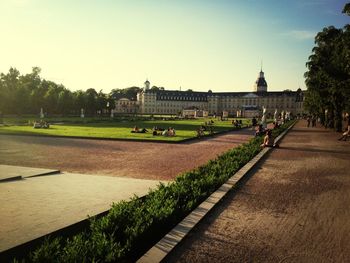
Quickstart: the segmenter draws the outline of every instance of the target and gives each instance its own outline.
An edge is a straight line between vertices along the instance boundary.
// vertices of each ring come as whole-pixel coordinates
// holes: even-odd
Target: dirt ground
[[[93,140],[62,138],[23,136],[14,136],[0,135],[0,164],[25,166],[30,167],[56,169],[66,172],[91,174],[161,180],[172,180],[180,173],[187,171],[206,163],[208,160],[213,159],[218,155],[246,141],[253,136],[254,131],[247,129],[232,132],[212,138],[204,138],[181,144],[172,144],[145,142]]]
[[[166,259],[165,262],[320,262],[350,262],[350,142],[341,142],[337,141],[339,134],[327,131],[323,128],[306,128],[305,122],[301,121],[291,130],[283,140],[279,148],[273,150],[250,174],[238,191],[229,193],[224,199],[184,240]]]

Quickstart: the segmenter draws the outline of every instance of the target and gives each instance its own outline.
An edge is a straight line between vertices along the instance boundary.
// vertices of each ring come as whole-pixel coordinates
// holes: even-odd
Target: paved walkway
[[[246,181],[236,193],[232,192],[212,211],[166,259],[165,262],[320,262],[349,262],[350,256],[350,153],[350,142],[341,142],[337,141],[339,134],[320,128],[306,128],[305,121],[300,121],[283,140],[280,148],[275,149],[254,169],[250,173]]]
[[[223,152],[246,141],[254,135],[254,131],[250,129],[243,129],[214,137],[191,141],[183,144],[173,144],[145,142],[121,141],[110,141],[79,139],[24,136],[16,136],[0,135],[0,164],[1,164],[51,169],[55,169],[67,172],[89,174],[162,180],[172,180],[179,174],[204,164]]]
[[[82,220],[86,219],[88,215],[92,216],[108,210],[113,202],[129,199],[135,194],[139,196],[147,194],[148,190],[156,186],[159,181],[124,178],[120,178],[75,174],[55,174],[52,175],[33,177],[4,182],[0,182],[0,252],[15,246],[52,232]],[[26,168],[20,167],[23,172]]]
[[[42,137],[0,135],[0,178],[6,179],[16,177],[20,180],[6,181],[0,181],[0,252],[12,247],[85,219],[89,215],[95,215],[108,209],[112,203],[120,200],[127,199],[135,194],[140,195],[147,194],[149,187],[155,187],[160,180],[173,180],[179,173],[187,171],[207,162],[223,152],[248,140],[255,133],[250,129],[244,129],[215,137],[181,144],[167,144],[118,141],[106,141]],[[38,174],[53,171],[49,169],[57,169],[70,173],[36,177],[29,177]],[[26,168],[22,166],[45,168],[44,169]],[[133,179],[129,177],[148,179],[155,179],[149,180]],[[14,167],[8,165],[19,165],[22,167]],[[100,176],[92,176],[87,174],[92,174]],[[78,172],[86,174],[74,174]],[[114,177],[104,176],[100,175],[109,175]]]

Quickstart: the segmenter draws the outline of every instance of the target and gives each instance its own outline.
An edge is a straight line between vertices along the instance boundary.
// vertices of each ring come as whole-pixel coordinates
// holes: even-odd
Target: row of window
[[[207,98],[205,97],[180,97],[164,96],[160,96],[156,98],[159,100],[167,100],[184,101],[207,101]]]

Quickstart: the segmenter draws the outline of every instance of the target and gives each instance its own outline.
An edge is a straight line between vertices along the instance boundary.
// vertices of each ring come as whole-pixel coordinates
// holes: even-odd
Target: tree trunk
[[[344,103],[342,94],[338,94],[338,93],[332,98],[334,98],[333,102],[334,110],[334,121],[335,127],[334,127],[337,132],[341,132],[342,130],[342,121],[343,103]]]
[[[329,128],[333,129],[334,127],[334,112],[333,108],[328,111],[329,112],[328,119],[328,128]]]
[[[318,116],[320,117],[321,123],[323,126],[326,126],[326,124],[325,111],[323,108],[321,112]]]
[[[341,132],[342,130],[342,110],[337,107],[335,110],[334,115],[334,121],[335,127],[334,127],[337,132]]]

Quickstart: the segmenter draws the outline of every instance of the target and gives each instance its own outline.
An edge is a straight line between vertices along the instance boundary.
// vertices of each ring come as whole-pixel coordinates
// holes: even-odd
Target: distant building
[[[138,114],[139,105],[137,101],[128,99],[129,98],[122,98],[117,100],[116,99],[115,108],[115,113],[136,114],[137,112]]]
[[[208,111],[204,110],[201,110],[196,107],[192,106],[193,107],[186,108],[182,110],[182,117],[188,118],[207,117],[208,117]]]
[[[260,115],[264,106],[267,110],[267,114],[272,116],[277,108],[279,114],[282,111],[288,111],[294,115],[303,113],[303,93],[300,88],[296,91],[277,91],[267,92],[267,83],[264,76],[264,72],[261,70],[255,83],[253,92],[213,92],[210,90],[207,92],[183,91],[173,90],[158,90],[154,91],[150,89],[150,82],[147,80],[142,91],[137,94],[137,110],[139,114],[169,114],[176,115],[183,114],[183,110],[194,108],[201,111],[206,111],[211,115],[221,116],[223,112],[227,112],[230,117],[251,117]]]

